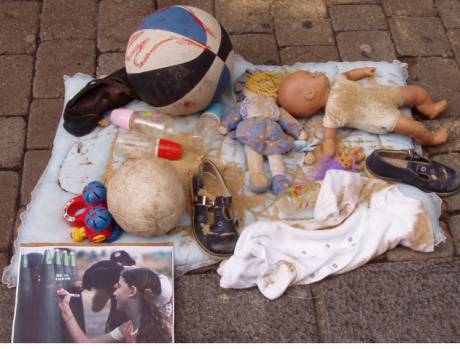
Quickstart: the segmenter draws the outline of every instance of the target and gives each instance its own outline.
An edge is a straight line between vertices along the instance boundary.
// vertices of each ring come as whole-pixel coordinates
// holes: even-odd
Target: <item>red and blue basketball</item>
[[[85,219],[86,224],[93,232],[100,232],[108,228],[112,222],[112,216],[106,208],[102,207],[96,207],[87,212]]]
[[[129,82],[141,99],[160,111],[174,115],[187,115],[203,110],[212,102],[216,102],[230,83],[231,71],[233,67],[233,48],[229,37],[225,30],[213,16],[202,10],[188,6],[170,6],[159,10],[146,17],[129,39],[125,57],[125,64]]]
[[[84,187],[83,192],[82,194],[85,201],[92,206],[100,205],[106,201],[107,194],[106,187],[101,182],[97,181],[94,181],[89,183]]]

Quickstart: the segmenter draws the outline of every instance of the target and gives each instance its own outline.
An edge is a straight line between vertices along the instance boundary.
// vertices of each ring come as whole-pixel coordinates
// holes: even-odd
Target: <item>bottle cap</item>
[[[130,120],[133,113],[133,110],[128,109],[124,108],[119,108],[112,110],[110,118],[112,123],[123,129],[128,130],[130,129]]]
[[[220,122],[223,112],[222,107],[220,103],[213,103],[201,114],[201,118],[202,117],[210,116],[215,118]]]
[[[157,155],[158,157],[170,160],[179,160],[182,156],[182,147],[180,144],[166,139],[160,138],[159,140],[158,138],[157,149]]]

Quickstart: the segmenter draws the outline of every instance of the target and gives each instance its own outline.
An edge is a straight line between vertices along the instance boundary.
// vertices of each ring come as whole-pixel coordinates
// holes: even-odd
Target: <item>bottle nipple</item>
[[[119,127],[123,129],[128,130],[130,129],[130,121],[133,111],[129,109],[123,108],[117,108],[119,109],[114,109],[111,113],[110,118],[112,123]]]

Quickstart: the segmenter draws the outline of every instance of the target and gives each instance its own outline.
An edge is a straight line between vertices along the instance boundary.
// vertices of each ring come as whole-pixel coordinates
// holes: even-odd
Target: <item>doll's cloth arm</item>
[[[221,120],[221,126],[225,128],[228,132],[229,131],[235,130],[239,123],[242,119],[242,116],[240,112],[240,108],[239,106],[235,108],[224,114]]]
[[[279,117],[278,122],[285,132],[297,139],[299,136],[303,128],[302,126],[297,119],[296,119],[284,109],[280,107],[280,113]]]
[[[376,68],[374,67],[368,67],[364,68],[358,68],[348,71],[342,74],[349,80],[356,81],[366,77],[371,77],[375,75]]]

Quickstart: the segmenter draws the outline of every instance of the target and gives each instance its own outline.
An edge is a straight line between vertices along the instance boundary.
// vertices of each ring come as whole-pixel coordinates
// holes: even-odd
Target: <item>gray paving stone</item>
[[[36,48],[36,38],[38,30],[38,19],[40,8],[40,3],[9,2],[0,3],[0,34],[0,54],[29,54],[35,52]]]
[[[215,0],[215,9],[216,17],[228,33],[232,33],[236,34],[241,33],[273,33],[273,25],[272,18],[270,11],[271,0],[235,0],[231,1],[219,0]]]
[[[453,117],[458,117],[460,114],[460,89],[458,88],[460,79],[460,71],[459,67],[454,59],[447,59],[436,57],[423,57],[409,62],[409,83],[419,85],[425,87],[430,93],[434,100],[446,99],[448,102],[448,107],[438,118]]]
[[[27,125],[22,117],[14,117],[8,118],[4,117],[0,117],[0,168],[13,168],[20,167],[23,154],[26,129]]]
[[[455,242],[455,246],[456,252],[455,250],[456,255],[460,255],[460,215],[455,215],[451,217],[450,217],[448,222],[450,227],[451,233]]]
[[[0,271],[4,271],[3,270],[9,263],[9,258],[8,253],[0,253]]]
[[[278,50],[274,36],[270,34],[242,34],[240,35],[231,35],[231,39],[235,52],[243,56],[247,60],[255,64],[279,64]]]
[[[433,0],[413,0],[409,1],[391,0],[383,0],[382,4],[384,11],[387,16],[419,17],[428,16],[436,16],[437,12],[434,7],[434,3]]]
[[[63,99],[35,99],[32,103],[29,117],[27,135],[27,149],[46,149],[52,147],[55,134],[63,109]]]
[[[336,39],[342,60],[347,61],[358,61],[363,60],[382,61],[380,60],[388,61],[392,61],[396,59],[394,47],[389,32],[383,31],[355,31],[351,32],[342,32],[337,34]],[[370,52],[363,48],[363,45],[369,46],[373,50]]]
[[[0,314],[2,321],[0,324],[0,343],[7,343],[11,342],[11,334],[13,318],[13,314],[15,298],[15,288],[9,289],[3,284],[0,287]],[[9,257],[8,253],[0,253],[0,273],[2,272],[4,267],[6,267],[9,263]]]
[[[402,56],[450,56],[451,52],[447,38],[441,20],[436,17],[392,17],[389,21],[392,34],[398,54]]]
[[[25,153],[24,162],[24,166],[22,176],[21,188],[20,193],[20,205],[24,206],[28,204],[31,198],[31,194],[41,176],[47,165],[51,155],[51,150],[32,150]]]
[[[7,343],[11,342],[11,336],[13,317],[14,306],[15,298],[15,294],[16,288],[8,288],[2,284],[0,286],[0,319],[2,320],[0,324],[0,342]],[[8,255],[5,253],[0,253],[0,272],[9,262]]]
[[[453,30],[448,30],[447,35],[451,44],[451,46],[454,52],[457,61],[460,65],[460,29],[455,29]]]
[[[319,342],[315,318],[315,312],[309,286],[302,286],[291,288],[278,300],[270,301],[261,295],[257,289],[231,290],[219,288],[219,276],[213,273],[198,275],[186,275],[175,281],[175,336],[176,342],[298,342]]]
[[[26,115],[28,110],[33,73],[33,57],[24,55],[6,55],[4,56],[0,56],[0,74],[1,78],[0,87],[0,116],[19,115]]]
[[[292,19],[275,19],[276,34],[279,46],[302,46],[331,45],[335,45],[334,36],[330,20],[322,19],[298,19],[300,18]]]
[[[447,154],[435,155],[432,159],[446,165],[454,169],[458,173],[460,173],[460,153],[451,153]],[[454,195],[443,198],[447,205],[447,209],[449,212],[456,211],[460,210],[460,192]]]
[[[97,42],[97,47],[101,52],[118,51],[124,52],[129,38],[134,30],[138,26],[145,16],[154,12],[155,6],[153,0],[103,0],[99,2]]]
[[[442,127],[450,129],[449,130],[448,142],[445,144],[426,148],[430,154],[438,154],[447,152],[460,151],[460,120],[454,117],[447,117],[434,120],[422,121],[430,130],[435,130]]]
[[[327,1],[327,5],[331,6],[338,5],[349,5],[368,4],[379,4],[381,0],[325,0]]]
[[[77,1],[57,0],[44,0],[41,18],[40,35],[41,41],[59,39],[90,39],[94,40],[96,36],[96,24],[97,0],[81,0]]]
[[[287,47],[281,50],[280,54],[281,56],[281,63],[285,65],[291,65],[297,62],[319,62],[338,61],[340,60],[338,52],[336,46],[299,46],[295,47]]]
[[[457,300],[460,296],[460,260],[455,259],[418,262],[388,263],[375,263],[346,274],[325,280],[311,289],[318,302],[317,308],[321,329],[326,335],[322,340],[326,342],[458,342],[460,338],[460,304]]]
[[[96,74],[98,77],[109,74],[119,69],[124,67],[125,65],[124,59],[125,57],[124,53],[118,52],[113,53],[109,53],[101,54],[98,58],[98,64],[96,70]]]
[[[295,1],[285,0],[275,0],[272,5],[272,13],[274,17],[279,18],[302,18],[306,19],[319,18],[328,18],[327,8],[326,4],[324,0]]]
[[[381,7],[376,5],[347,5],[345,6],[334,6],[330,8],[330,15],[332,22],[335,31],[372,30],[387,30],[387,23]]]
[[[96,58],[95,41],[89,40],[73,39],[75,40],[54,40],[41,43],[37,52],[36,69],[33,87],[33,94],[34,98],[59,98],[64,96],[64,90],[63,75],[72,75],[78,72],[94,75]]]
[[[455,252],[454,240],[450,234],[449,235],[448,229],[445,229],[446,241],[436,246],[434,252],[418,252],[402,246],[398,246],[385,254],[385,259],[390,262],[413,261],[422,261],[426,260],[435,259],[446,258],[454,256]]]
[[[14,227],[13,226],[12,240],[10,241],[14,242],[16,239],[18,235],[18,230],[21,223],[20,215],[26,210],[26,207],[22,207],[18,209],[16,213]]]
[[[0,171],[0,187],[2,195],[2,200],[0,200],[0,252],[8,252],[9,249],[12,242],[13,232],[16,214],[16,206],[19,188],[19,176],[16,172],[8,171]]]
[[[437,7],[444,25],[449,29],[456,28],[460,28],[460,2],[457,0],[436,0]]]
[[[157,0],[158,7],[159,9],[167,6],[178,5],[184,5],[189,6],[196,7],[214,15],[214,1],[212,0]]]

